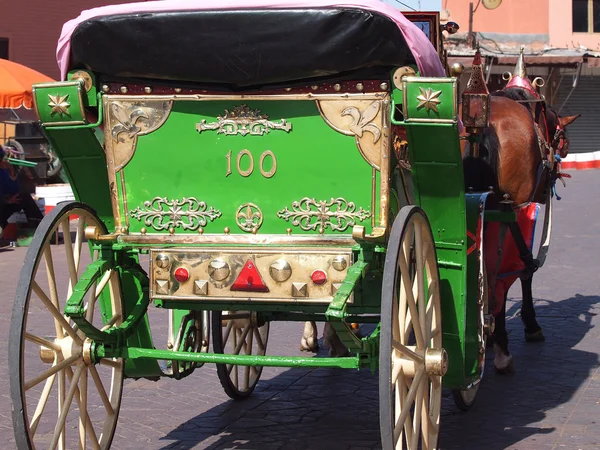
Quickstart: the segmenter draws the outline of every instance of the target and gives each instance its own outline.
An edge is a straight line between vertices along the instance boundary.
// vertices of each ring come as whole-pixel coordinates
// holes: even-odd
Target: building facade
[[[127,1],[103,0],[62,0],[58,1],[38,0],[0,0],[0,58],[8,59],[32,68],[54,79],[58,79],[59,73],[56,61],[56,45],[64,23],[78,16],[82,10],[112,4],[124,3]]]
[[[442,13],[444,19],[457,22],[461,27],[460,32],[446,40],[450,63],[462,62],[467,69],[463,77],[467,78],[471,60],[477,46],[486,58],[486,73],[490,89],[501,89],[505,84],[502,74],[513,69],[521,46],[524,46],[525,60],[530,78],[540,77],[545,85],[539,89],[550,104],[564,116],[581,114],[580,118],[568,128],[571,141],[571,152],[580,153],[600,150],[600,128],[596,125],[600,119],[600,109],[597,105],[600,98],[600,0],[503,0],[499,2],[487,2],[475,0],[445,0]],[[484,4],[501,3],[494,9],[487,9]]]

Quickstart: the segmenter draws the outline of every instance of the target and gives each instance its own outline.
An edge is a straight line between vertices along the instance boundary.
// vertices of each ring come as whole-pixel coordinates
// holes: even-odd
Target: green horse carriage
[[[481,239],[483,220],[503,217],[485,206],[490,193],[465,193],[460,150],[457,79],[446,75],[437,13],[405,15],[377,0],[291,2],[231,0],[190,6],[186,1],[140,3],[92,9],[64,26],[58,53],[64,81],[35,85],[36,108],[49,142],[59,155],[78,201],[61,203],[44,218],[27,253],[16,297],[9,347],[14,426],[18,448],[109,448],[115,433],[124,378],[186,377],[205,363],[214,363],[225,392],[236,400],[253,392],[264,366],[366,368],[379,372],[382,448],[437,448],[443,386],[453,390],[459,408],[471,406],[483,371],[488,322]],[[327,358],[270,356],[267,348],[271,321],[326,321],[349,350],[349,356]],[[168,310],[169,334],[165,347],[154,341],[147,313],[151,306]],[[470,104],[472,137],[485,123],[485,94],[473,92]],[[369,335],[357,337],[351,324],[371,324]]]

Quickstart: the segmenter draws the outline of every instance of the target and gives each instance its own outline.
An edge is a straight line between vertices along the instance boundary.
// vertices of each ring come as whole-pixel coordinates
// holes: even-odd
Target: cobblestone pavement
[[[544,343],[525,343],[518,313],[520,292],[517,285],[510,293],[508,326],[517,373],[510,376],[496,375],[492,369],[492,352],[488,353],[486,374],[473,409],[466,413],[457,410],[448,394],[444,399],[440,448],[445,449],[501,450],[600,449],[600,391],[598,314],[600,310],[600,277],[598,259],[600,252],[600,174],[596,171],[574,172],[567,189],[559,189],[564,199],[556,203],[553,243],[546,265],[534,278],[534,292],[537,315],[547,337]],[[319,369],[315,370],[265,368],[254,396],[244,402],[232,402],[223,392],[213,366],[205,366],[184,380],[126,380],[120,417],[112,449],[132,449],[366,449],[379,448],[377,376],[366,370]],[[7,340],[13,296],[26,248],[0,249],[0,336]],[[297,354],[302,324],[276,323],[272,326],[269,354]],[[7,364],[0,364],[0,440],[6,449],[15,448],[10,411]],[[166,342],[166,318],[163,311],[153,309],[150,314],[156,345]],[[1,347],[0,360],[6,361],[6,347]]]

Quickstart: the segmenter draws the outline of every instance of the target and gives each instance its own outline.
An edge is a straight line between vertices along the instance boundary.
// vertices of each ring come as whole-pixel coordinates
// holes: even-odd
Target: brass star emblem
[[[52,95],[48,94],[49,100],[50,98],[50,103],[47,105],[51,107],[51,116],[58,113],[61,117],[64,115],[70,116],[68,109],[71,105],[68,101],[69,94],[62,96],[60,94]]]
[[[434,91],[430,88],[424,89],[419,87],[421,94],[416,98],[420,102],[416,109],[426,108],[427,111],[432,110],[438,114],[437,104],[438,106],[441,102],[438,97],[441,95],[442,91]]]

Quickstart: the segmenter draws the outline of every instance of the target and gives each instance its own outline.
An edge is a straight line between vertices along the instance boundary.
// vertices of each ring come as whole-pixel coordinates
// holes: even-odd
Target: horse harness
[[[547,202],[551,202],[551,191],[547,189],[553,189],[556,180],[560,178],[564,185],[559,168],[560,160],[559,152],[567,145],[564,128],[558,122],[554,136],[550,139],[549,129],[547,120],[545,99],[541,98],[533,100],[514,100],[520,103],[527,103],[529,112],[532,116],[541,157],[541,161],[538,168],[535,186],[527,203],[515,206],[515,210],[533,201],[545,173],[545,195],[548,199]],[[520,227],[517,222],[507,224],[502,222],[500,229],[498,243],[498,252],[492,285],[492,297],[490,302],[493,309],[495,302],[495,287],[498,273],[503,253],[503,245],[507,229],[510,230],[519,252],[519,256],[525,266],[523,273],[523,278],[529,278],[542,266],[544,257],[534,258],[532,253],[525,241]],[[545,133],[541,130],[540,123],[545,125]],[[530,106],[535,103],[535,110]],[[544,218],[546,223],[548,218]]]
[[[565,184],[559,169],[560,159],[559,154],[567,145],[564,127],[557,123],[554,137],[550,138],[548,123],[546,112],[546,103],[544,98],[532,100],[516,100],[517,102],[530,105],[536,103],[535,113],[530,106],[528,109],[533,118],[535,131],[541,158],[540,164],[538,168],[535,186],[532,192],[528,203],[532,202],[545,175],[545,190],[553,189],[557,179],[559,179]],[[540,123],[545,124],[545,134],[541,128]],[[523,206],[518,204],[517,208]]]

